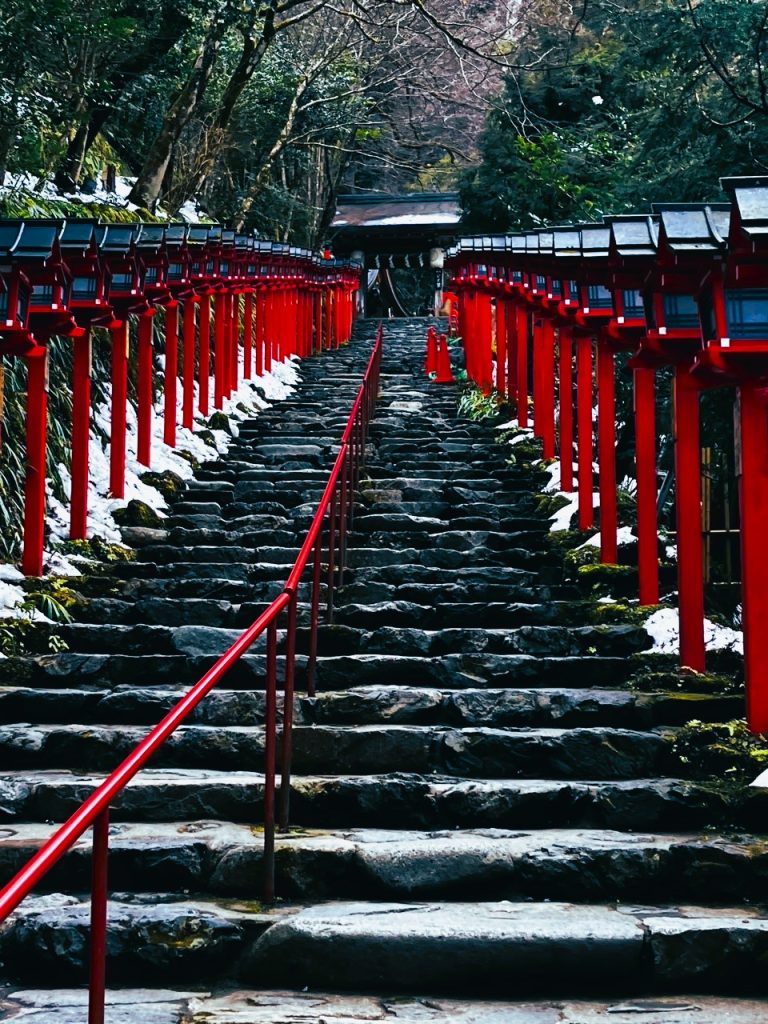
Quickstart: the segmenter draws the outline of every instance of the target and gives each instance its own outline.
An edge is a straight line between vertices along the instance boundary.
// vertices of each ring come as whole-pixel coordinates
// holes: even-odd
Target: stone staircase
[[[544,475],[508,462],[490,427],[457,418],[455,387],[430,384],[422,373],[424,321],[388,324],[380,402],[372,430],[345,583],[333,625],[321,627],[317,697],[298,696],[291,832],[277,840],[278,905],[260,906],[264,654],[257,645],[123,795],[111,814],[109,1024],[236,1024],[363,1021],[570,1024],[649,1022],[757,1022],[768,1009],[760,966],[768,954],[768,919],[761,907],[768,879],[768,846],[746,831],[767,821],[761,793],[734,808],[718,786],[688,780],[670,740],[687,719],[723,720],[742,713],[739,697],[637,691],[630,680],[650,659],[648,636],[640,627],[592,625],[592,606],[564,577],[535,500]],[[363,323],[351,348],[304,363],[299,393],[245,425],[226,458],[203,467],[175,505],[166,531],[133,531],[138,559],[75,581],[81,598],[75,623],[54,628],[69,650],[50,654],[48,629],[32,630],[27,654],[0,661],[0,866],[6,879],[282,587],[320,494],[370,349],[373,328]],[[0,1019],[77,1024],[85,1021],[83,985],[88,913],[89,841],[83,841],[0,931]],[[297,684],[303,683],[308,591],[301,593]]]

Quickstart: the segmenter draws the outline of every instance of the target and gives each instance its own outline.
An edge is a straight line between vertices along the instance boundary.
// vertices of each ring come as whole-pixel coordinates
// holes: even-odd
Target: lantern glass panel
[[[123,273],[114,273],[111,282],[111,287],[113,291],[129,291],[133,289],[134,285],[134,277],[132,273]]]
[[[544,275],[536,274],[536,289],[543,291],[546,289],[546,279]]]
[[[97,293],[97,279],[92,276],[82,276],[73,278],[72,287],[72,298],[76,301],[84,301],[95,300]]]
[[[511,279],[514,284],[522,284],[523,282],[522,271],[512,271]]]
[[[640,291],[632,289],[633,290],[623,290],[623,308],[625,318],[632,319],[644,319],[645,315],[644,303]]]
[[[569,299],[578,301],[579,297],[579,289],[578,282],[572,279],[568,281]]]
[[[22,324],[26,324],[28,315],[30,300],[30,294],[28,286],[24,283],[20,281],[18,285],[16,311],[17,321]]]
[[[55,289],[53,284],[32,285],[32,304],[38,306],[50,306],[55,300]]]
[[[482,264],[478,264],[476,268],[476,273],[478,277],[483,277],[487,276],[487,266]]]
[[[158,283],[159,268],[155,266],[146,267],[145,278],[145,283],[148,285],[154,285]]]
[[[177,281],[182,279],[184,275],[184,263],[173,262],[169,264],[168,271],[168,279]]]
[[[729,335],[736,338],[749,339],[768,338],[768,290],[759,289],[726,290],[726,309]]]
[[[714,309],[714,304],[711,290],[707,288],[702,293],[699,302],[699,306],[701,321],[701,328],[704,340],[709,341],[713,340],[717,335],[717,327]]]
[[[5,287],[0,287],[0,320],[8,320],[8,304],[9,298],[8,293],[5,289]]]
[[[588,304],[588,308],[593,309],[612,309],[613,305],[612,294],[610,290],[603,285],[598,284],[587,286]]]
[[[550,290],[552,295],[556,297],[562,297],[562,282],[558,279],[551,279],[551,286]]]
[[[230,266],[229,261],[221,261],[220,266],[220,274],[223,276],[229,275],[230,271]]]
[[[209,275],[213,275],[215,270],[215,261],[211,259],[206,262],[206,267],[205,272]]]
[[[687,329],[699,327],[699,311],[694,295],[678,294],[667,294],[663,296],[665,324],[668,328]]]

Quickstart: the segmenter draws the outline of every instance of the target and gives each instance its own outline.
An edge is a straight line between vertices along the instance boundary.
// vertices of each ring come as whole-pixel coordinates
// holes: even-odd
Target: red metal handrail
[[[341,439],[339,451],[311,525],[282,592],[55,833],[0,892],[0,923],[12,912],[87,830],[93,826],[89,1003],[88,1024],[104,1024],[107,911],[107,864],[109,849],[109,806],[263,632],[267,633],[266,707],[265,712],[264,848],[263,896],[268,903],[274,896],[275,797],[277,736],[277,624],[282,612],[287,611],[284,684],[279,828],[287,828],[289,815],[298,589],[309,562],[313,558],[307,691],[311,696],[315,691],[324,525],[328,518],[327,555],[328,560],[327,619],[332,620],[334,590],[342,585],[346,537],[352,522],[352,507],[370,419],[378,392],[383,336],[380,326],[363,380]]]

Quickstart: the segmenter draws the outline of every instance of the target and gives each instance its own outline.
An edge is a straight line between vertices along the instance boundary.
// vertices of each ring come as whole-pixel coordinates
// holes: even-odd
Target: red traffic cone
[[[427,345],[425,365],[425,372],[428,375],[437,371],[438,348],[437,335],[435,328],[430,325],[427,335]]]
[[[455,379],[453,375],[449,350],[446,335],[441,333],[437,347],[437,372],[436,383],[452,383]]]

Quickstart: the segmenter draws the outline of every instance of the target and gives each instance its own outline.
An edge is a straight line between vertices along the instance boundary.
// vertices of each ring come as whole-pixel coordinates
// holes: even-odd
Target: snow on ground
[[[228,418],[232,435],[222,430],[210,430],[207,421],[198,415],[195,419],[195,431],[177,425],[177,444],[174,450],[163,443],[163,398],[161,394],[153,410],[153,428],[150,471],[160,473],[169,470],[183,479],[189,479],[194,473],[193,466],[178,452],[187,452],[200,462],[216,458],[227,451],[238,432],[237,422],[254,416],[294,393],[299,377],[299,358],[294,356],[284,363],[273,362],[271,372],[246,380],[242,379],[242,356],[241,352],[240,385],[230,399],[225,399],[221,410]],[[137,439],[137,417],[135,407],[129,401],[127,409],[127,452],[124,499],[114,499],[109,493],[110,446],[95,429],[91,431],[89,453],[88,538],[98,537],[109,543],[121,543],[121,534],[112,514],[134,499],[141,500],[163,518],[167,515],[166,502],[160,491],[140,480],[149,469],[136,461]],[[17,583],[24,578],[14,566],[0,563],[0,618],[29,617],[18,606],[26,597]],[[49,486],[46,522],[53,542],[63,542],[69,538],[69,506],[56,498]],[[45,572],[61,576],[80,575],[90,560],[80,555],[65,555],[61,552],[45,550]],[[110,411],[108,403],[98,403],[92,409],[92,419],[108,438],[110,432]],[[183,386],[180,379],[177,385],[177,424],[182,420]],[[65,489],[69,491],[71,475],[63,464],[59,469]],[[215,448],[203,440],[196,431],[207,429],[214,437]],[[210,393],[212,397],[214,381],[210,379]],[[197,409],[197,386],[194,403]]]
[[[578,510],[578,495],[570,494],[572,495],[564,495],[567,499],[567,503],[550,517],[550,532],[555,532],[569,530],[571,527],[571,522],[574,515]]]
[[[659,653],[677,654],[679,650],[679,609],[664,607],[657,610],[645,621],[644,627],[654,641],[652,650]],[[743,632],[704,619],[705,643],[707,651],[730,650],[743,655]]]
[[[637,543],[637,538],[633,533],[631,527],[620,527],[617,531],[617,544],[619,547]],[[601,544],[601,537],[599,532],[586,540],[583,544],[578,547],[582,548],[593,547],[600,548]]]

